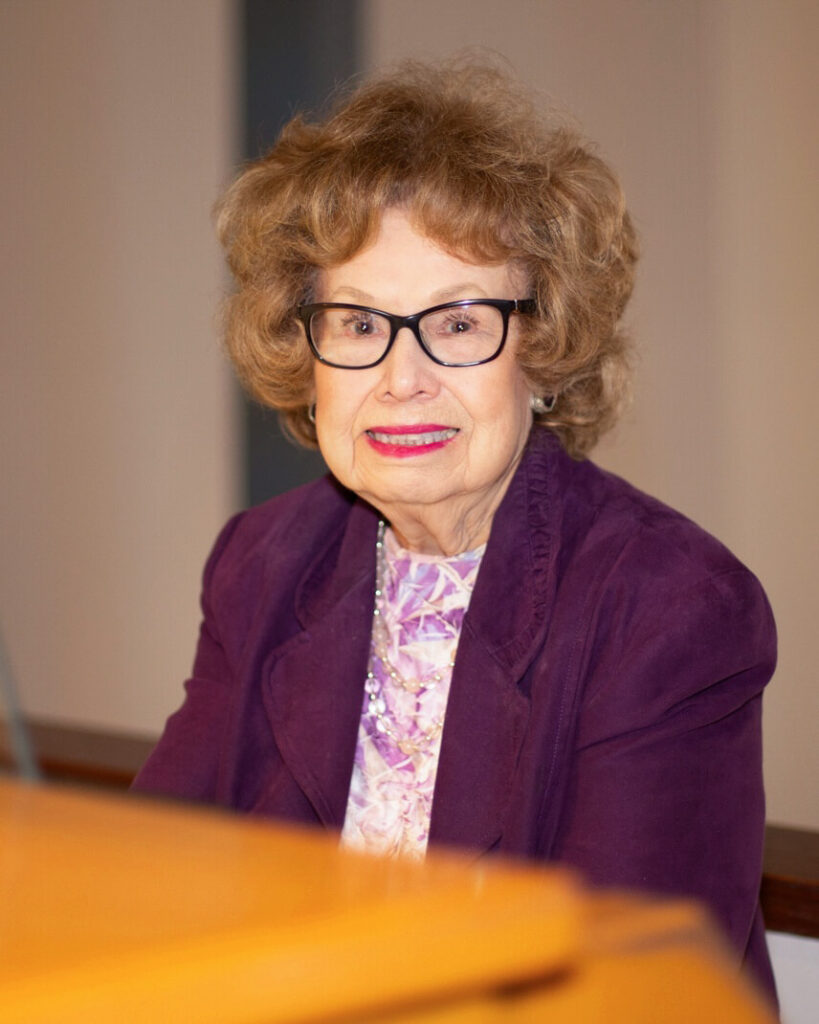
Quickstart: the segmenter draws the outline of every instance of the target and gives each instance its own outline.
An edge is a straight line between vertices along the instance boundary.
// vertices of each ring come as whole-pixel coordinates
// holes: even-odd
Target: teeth
[[[415,434],[402,434],[398,435],[373,431],[367,431],[368,435],[373,439],[381,443],[394,444],[412,447],[430,444],[447,440],[455,436],[458,431],[454,427],[444,430]]]

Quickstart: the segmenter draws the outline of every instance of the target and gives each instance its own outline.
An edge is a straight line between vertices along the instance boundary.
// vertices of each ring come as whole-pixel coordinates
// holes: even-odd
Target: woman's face
[[[493,516],[519,460],[531,426],[530,391],[516,361],[519,317],[511,314],[506,345],[495,361],[471,367],[443,367],[430,360],[408,328],[400,330],[385,361],[369,369],[343,369],[315,363],[316,428],[321,452],[336,478],[384,513],[396,527],[414,520],[430,525],[434,537],[427,550],[434,550],[436,533],[463,534],[465,544],[484,542]],[[479,265],[456,258],[416,231],[403,211],[386,211],[375,241],[346,263],[320,274],[317,301],[355,303],[406,316],[440,303],[473,298],[525,299],[525,286],[507,265]],[[419,434],[435,434],[429,442],[418,444]],[[404,539],[414,531],[403,529]]]

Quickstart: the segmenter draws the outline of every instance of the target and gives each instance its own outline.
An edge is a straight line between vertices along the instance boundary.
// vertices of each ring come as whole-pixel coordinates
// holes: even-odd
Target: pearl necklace
[[[385,521],[379,520],[376,544],[376,579],[371,650],[365,686],[368,697],[368,711],[376,720],[376,728],[392,740],[401,752],[407,755],[414,755],[429,748],[442,732],[443,718],[433,721],[431,725],[420,730],[421,734],[416,740],[397,734],[386,718],[387,705],[382,692],[381,684],[374,672],[374,658],[378,659],[391,682],[409,694],[416,694],[436,687],[454,667],[454,652],[444,671],[431,673],[427,682],[421,679],[407,680],[390,662],[387,649],[389,636],[382,609],[386,571],[386,557],[384,551]]]

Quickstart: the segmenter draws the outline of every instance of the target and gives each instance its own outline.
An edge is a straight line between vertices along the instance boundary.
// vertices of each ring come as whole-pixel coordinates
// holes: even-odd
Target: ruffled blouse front
[[[424,555],[401,548],[391,531],[385,531],[382,593],[376,604],[382,625],[374,625],[370,660],[342,839],[342,844],[380,854],[423,856],[426,850],[444,718],[458,639],[486,545],[452,557]]]

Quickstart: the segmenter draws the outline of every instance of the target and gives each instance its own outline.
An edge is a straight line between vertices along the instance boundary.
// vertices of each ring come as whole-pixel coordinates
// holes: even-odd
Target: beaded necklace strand
[[[384,550],[385,521],[379,520],[376,544],[376,578],[371,651],[365,687],[368,697],[368,712],[376,719],[376,728],[393,742],[403,754],[410,756],[426,750],[438,739],[443,727],[443,717],[434,721],[427,728],[420,728],[420,736],[414,739],[398,734],[387,719],[387,705],[382,692],[382,685],[374,670],[374,659],[378,659],[390,681],[407,693],[414,694],[427,691],[437,686],[454,667],[454,652],[444,670],[431,673],[427,678],[406,679],[391,662],[388,655],[388,631],[383,612],[383,607],[386,572],[386,558]]]

